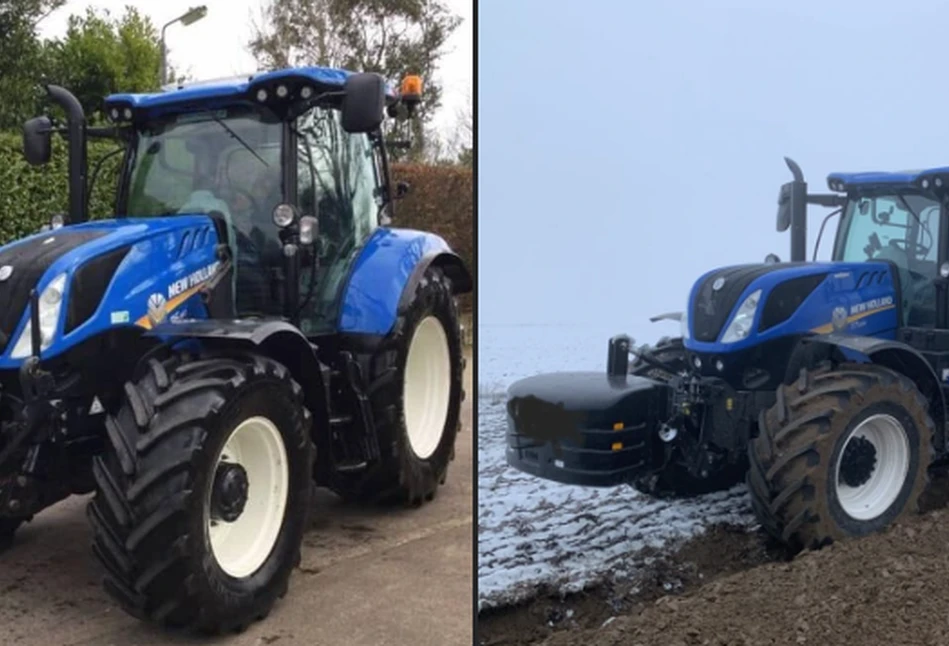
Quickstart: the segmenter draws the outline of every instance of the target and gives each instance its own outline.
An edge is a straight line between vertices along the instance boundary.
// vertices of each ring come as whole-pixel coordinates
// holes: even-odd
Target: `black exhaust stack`
[[[69,221],[74,223],[85,221],[86,217],[85,211],[87,183],[87,157],[86,118],[81,104],[73,94],[64,88],[56,85],[48,85],[46,89],[49,97],[65,111],[67,120],[69,202]]]
[[[791,228],[791,241],[790,262],[806,262],[806,247],[807,243],[806,230],[807,203],[808,201],[807,186],[799,165],[790,158],[786,157],[784,159],[793,176],[794,180],[781,186],[778,201],[777,224],[777,231],[781,232]]]
[[[87,164],[87,126],[84,111],[78,99],[66,89],[55,85],[49,85],[45,88],[50,99],[63,108],[67,117],[67,128],[55,127],[48,116],[38,116],[27,121],[23,127],[23,152],[28,164],[35,166],[41,166],[49,162],[51,155],[51,138],[53,132],[64,132],[68,142],[69,158],[68,162],[69,202],[68,222],[81,222],[86,220]]]

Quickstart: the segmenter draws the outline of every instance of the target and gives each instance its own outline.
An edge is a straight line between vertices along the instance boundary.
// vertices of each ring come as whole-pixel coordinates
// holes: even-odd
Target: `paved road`
[[[319,492],[312,529],[307,533],[300,569],[292,576],[289,594],[276,607],[268,619],[235,636],[213,641],[234,646],[349,645],[465,645],[473,643],[473,528],[472,391],[469,374],[463,425],[447,481],[433,502],[417,510],[384,512],[344,507],[330,492]],[[16,545],[0,557],[0,644],[48,646],[60,645],[133,646],[197,643],[192,637],[170,635],[132,619],[114,606],[101,589],[98,569],[92,558],[84,508],[88,497],[70,499],[44,512],[18,533]]]

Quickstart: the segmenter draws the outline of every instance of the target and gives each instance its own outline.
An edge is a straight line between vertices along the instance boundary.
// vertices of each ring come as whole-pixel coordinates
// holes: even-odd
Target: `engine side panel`
[[[695,310],[706,305],[704,290],[714,282],[715,273],[711,272],[698,281],[691,291],[689,303],[691,336],[683,343],[689,351],[705,354],[721,354],[738,352],[783,337],[836,332],[890,339],[895,338],[899,322],[897,287],[889,265],[881,262],[859,263],[811,263],[772,265],[775,269],[757,274],[728,304],[729,312],[714,340],[707,342],[695,338]],[[719,341],[743,301],[760,288],[761,295],[749,334],[746,338],[727,344]],[[776,288],[792,280],[800,284],[801,294],[808,294],[792,305],[793,313],[784,312],[762,326],[762,318],[769,305],[768,300]],[[781,299],[794,298],[794,294],[784,290]],[[822,280],[801,280],[802,278],[821,275]]]
[[[56,276],[66,273],[67,278],[56,336],[49,348],[43,351],[43,358],[52,358],[67,351],[85,340],[118,327],[136,327],[148,329],[163,321],[183,318],[206,318],[206,310],[197,298],[199,291],[215,273],[219,264],[216,255],[217,235],[211,219],[206,216],[179,215],[174,217],[96,221],[67,227],[46,235],[70,235],[74,232],[94,232],[98,235],[68,251],[50,264],[37,285],[40,294]],[[109,280],[104,296],[96,305],[86,307],[93,313],[64,334],[65,322],[76,283],[71,279],[79,268],[96,259],[123,248],[129,249]],[[29,306],[22,311],[6,352],[0,358],[0,368],[16,368],[22,360],[10,358],[10,351],[29,320]]]

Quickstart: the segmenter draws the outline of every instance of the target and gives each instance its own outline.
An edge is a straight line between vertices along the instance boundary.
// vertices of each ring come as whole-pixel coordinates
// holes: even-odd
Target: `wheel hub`
[[[839,476],[840,481],[846,485],[855,488],[865,484],[870,480],[877,463],[877,451],[873,443],[863,437],[854,437],[847,443],[841,460]]]
[[[239,518],[247,502],[249,483],[246,470],[240,464],[221,462],[217,468],[212,490],[211,509],[212,518],[226,522],[233,522]]]

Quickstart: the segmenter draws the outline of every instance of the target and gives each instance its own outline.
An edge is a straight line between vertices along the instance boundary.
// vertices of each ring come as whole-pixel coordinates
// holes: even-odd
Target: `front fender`
[[[314,429],[329,429],[329,368],[320,361],[313,346],[300,330],[289,323],[279,320],[249,320],[192,320],[175,323],[169,322],[159,324],[146,332],[145,336],[156,337],[166,342],[189,339],[253,349],[285,365],[304,390],[306,403],[314,417]]]
[[[936,451],[941,452],[945,449],[946,405],[940,380],[930,363],[913,347],[899,341],[874,337],[833,333],[803,338],[789,360],[786,383],[790,383],[803,367],[811,367],[822,360],[829,359],[836,362],[847,361],[878,364],[905,375],[916,384],[929,403],[930,414],[936,426]]]
[[[338,328],[341,332],[351,334],[386,335],[394,325],[405,294],[410,293],[426,268],[431,265],[440,266],[452,280],[456,293],[466,293],[472,290],[472,275],[442,237],[432,233],[403,229],[379,228],[370,237],[356,261],[344,290]]]

